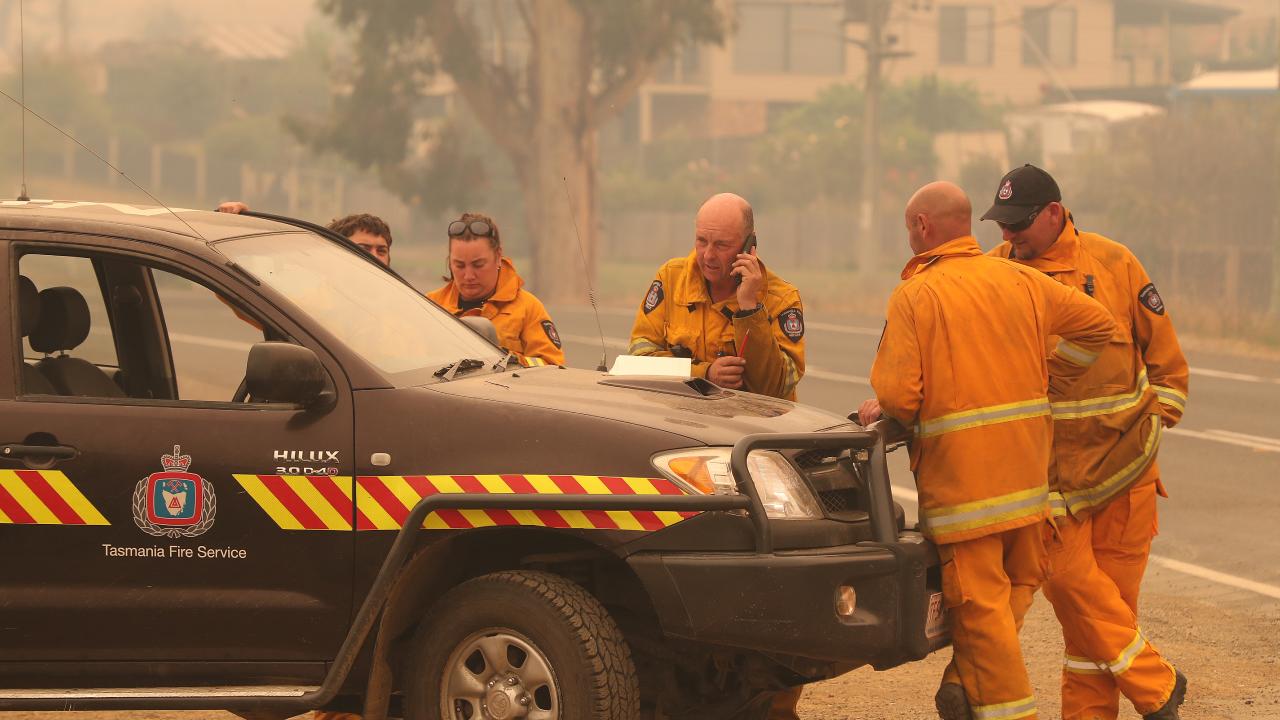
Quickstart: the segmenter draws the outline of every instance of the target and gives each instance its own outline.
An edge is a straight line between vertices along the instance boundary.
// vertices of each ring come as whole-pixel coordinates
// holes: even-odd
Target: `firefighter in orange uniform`
[[[796,288],[768,270],[756,255],[753,214],[750,206],[742,197],[727,192],[710,198],[699,210],[695,222],[695,246],[690,256],[671,259],[661,266],[636,315],[628,354],[689,357],[693,362],[693,374],[723,387],[793,400],[804,369],[804,320],[800,296]]]
[[[1139,630],[1136,614],[1139,590],[1157,524],[1156,495],[1165,495],[1155,460],[1162,429],[1178,423],[1186,404],[1189,371],[1164,303],[1139,261],[1122,244],[1077,228],[1051,175],[1029,164],[1004,176],[991,209],[982,217],[1000,223],[1005,241],[991,254],[1019,262],[1101,302],[1113,314],[1119,329],[1081,381],[1065,391],[1050,393],[1055,432],[1051,484],[1060,540],[1049,545],[1053,574],[1044,589],[1062,625],[1066,649],[1062,682],[1062,706],[1064,720],[1116,720],[1121,693],[1149,720],[1176,720],[1186,689],[1186,678],[1161,657]]]
[[[465,213],[448,226],[450,278],[444,286],[427,294],[428,298],[456,316],[478,315],[493,321],[502,346],[512,351],[524,365],[564,364],[561,338],[547,311],[538,298],[523,288],[523,282],[511,261],[502,254],[499,229],[491,218],[477,213]]]
[[[951,183],[932,183],[920,189],[907,205],[906,220],[913,256],[889,302],[886,325],[870,377],[877,399],[865,401],[858,414],[865,425],[884,414],[914,429],[910,456],[919,492],[921,529],[938,545],[943,562],[943,594],[951,619],[955,669],[963,689],[957,716],[938,699],[942,717],[972,717],[978,720],[1037,718],[1036,704],[1018,642],[1018,627],[1048,569],[1045,542],[1050,514],[1048,476],[1052,432],[1049,385],[1065,386],[1084,373],[1115,333],[1115,324],[1107,310],[1092,299],[1015,263],[985,256],[970,233],[972,209],[963,192]],[[1060,338],[1050,352],[1045,349],[1050,335]],[[1062,366],[1051,381],[1048,362]]]

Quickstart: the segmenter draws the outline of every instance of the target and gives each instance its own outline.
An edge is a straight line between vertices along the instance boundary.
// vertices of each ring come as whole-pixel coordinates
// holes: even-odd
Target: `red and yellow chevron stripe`
[[[105,526],[110,524],[105,518],[67,477],[62,471],[42,470],[0,470],[0,523],[7,524],[88,525]]]
[[[354,480],[349,476],[292,476],[236,474],[235,478],[280,528],[290,530],[352,530],[352,517],[357,530],[398,530],[421,498],[440,493],[592,495],[682,495],[683,491],[666,479],[575,475],[530,475],[526,474],[470,475],[358,476]],[[519,525],[569,529],[594,529],[651,531],[668,527],[697,514],[692,512],[651,511],[541,510],[479,510],[442,510],[427,516],[423,528],[440,530]]]

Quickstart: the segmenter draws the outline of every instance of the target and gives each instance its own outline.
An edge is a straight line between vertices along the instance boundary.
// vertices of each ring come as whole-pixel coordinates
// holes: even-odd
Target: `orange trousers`
[[[943,593],[952,632],[953,657],[944,674],[943,681],[962,684],[975,720],[1038,718],[1036,705],[1017,636],[1036,591],[1045,580],[1047,564],[1045,534],[1050,531],[1047,522],[1032,525],[971,540],[938,546],[942,561]]]
[[[1153,466],[1133,487],[1093,514],[1082,518],[1058,518],[1059,538],[1048,543],[1052,574],[1043,590],[1062,626],[1066,654],[1062,679],[1063,720],[1116,720],[1119,712],[1119,695],[1125,695],[1141,715],[1158,710],[1169,698],[1175,683],[1174,669],[1143,636],[1137,624],[1137,601],[1153,538],[1157,530],[1158,471]]]

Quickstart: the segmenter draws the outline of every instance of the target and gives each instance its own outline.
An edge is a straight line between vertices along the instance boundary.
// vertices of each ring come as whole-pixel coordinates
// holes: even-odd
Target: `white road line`
[[[1216,430],[1200,431],[1176,427],[1166,429],[1165,432],[1175,435],[1195,438],[1244,447],[1263,452],[1280,452],[1280,442],[1272,439],[1246,435],[1223,430]]]
[[[593,346],[600,344],[601,340],[600,335],[582,335],[561,333],[561,338],[566,341]],[[604,340],[606,347],[625,350],[629,347],[629,343],[625,340],[618,338],[605,337]]]
[[[185,344],[201,346],[218,349],[235,351],[247,354],[253,343],[232,341],[179,333],[170,333],[170,340],[176,344]]]
[[[853,384],[865,385],[870,386],[869,378],[860,376],[844,374],[823,370],[807,364],[805,371],[804,377],[810,377],[825,380]]]
[[[1254,592],[1271,598],[1280,599],[1280,587],[1217,571],[1193,564],[1154,554],[1150,556],[1150,561],[1168,569],[1235,588]],[[893,496],[901,501],[918,503],[918,495],[916,491],[895,485],[891,487]]]
[[[1192,367],[1189,372],[1193,375],[1223,379],[1257,383],[1280,384],[1280,378],[1268,378],[1252,374],[1225,371],[1196,367]]]
[[[840,325],[830,323],[816,322],[811,320],[806,323],[809,328],[822,331],[878,337],[882,334],[882,329]]]
[[[1280,587],[1259,582],[1220,572],[1192,564],[1156,555],[1151,555],[1149,560],[1165,568],[1232,587],[1253,592],[1276,599],[1280,599]]]
[[[1218,436],[1229,437],[1274,447],[1280,451],[1280,439],[1259,436],[1219,429],[1212,429],[1205,432]]]

